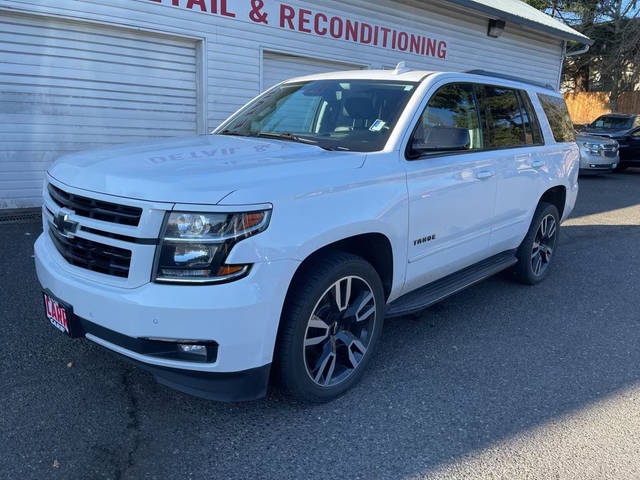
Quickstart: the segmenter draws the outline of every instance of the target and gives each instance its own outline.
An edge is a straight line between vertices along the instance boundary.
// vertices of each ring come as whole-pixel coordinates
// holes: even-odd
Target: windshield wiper
[[[254,134],[246,133],[242,133],[232,130],[226,129],[218,133],[218,135],[240,136],[247,137],[257,137],[277,139],[296,142],[313,145],[329,151],[350,150],[344,147],[340,147],[321,145],[318,141],[311,139],[297,136],[288,132],[259,132]]]
[[[255,135],[259,137],[279,139],[298,142],[303,143],[313,144],[317,144],[318,142],[314,140],[306,138],[300,137],[291,133],[287,132],[259,132]]]
[[[228,129],[226,129],[219,132],[218,131],[218,135],[240,136],[244,136],[247,137],[252,135],[242,133]]]
[[[308,144],[320,147],[321,149],[332,151],[340,150],[343,148],[339,147],[329,146],[320,144],[317,140],[312,139],[298,136],[294,134],[287,132],[258,132],[255,136],[266,138],[270,138],[291,141]]]

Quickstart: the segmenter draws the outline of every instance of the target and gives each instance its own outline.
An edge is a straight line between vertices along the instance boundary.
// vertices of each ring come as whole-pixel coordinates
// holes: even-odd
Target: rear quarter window
[[[538,98],[542,106],[551,128],[553,136],[556,142],[575,142],[575,131],[569,113],[567,106],[563,98],[544,94],[538,94]]]

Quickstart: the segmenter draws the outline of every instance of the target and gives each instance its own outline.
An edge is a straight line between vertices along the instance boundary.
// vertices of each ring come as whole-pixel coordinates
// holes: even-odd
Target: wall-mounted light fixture
[[[500,37],[503,33],[506,24],[504,20],[490,19],[488,25],[488,30],[487,34],[489,37],[496,38]]]

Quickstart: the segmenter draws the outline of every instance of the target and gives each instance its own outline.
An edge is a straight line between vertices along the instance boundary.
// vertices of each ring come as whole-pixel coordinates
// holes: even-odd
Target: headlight
[[[214,213],[168,212],[162,229],[160,242],[157,248],[152,281],[168,283],[216,283],[238,279],[248,273],[250,265],[226,265],[225,261],[232,247],[239,241],[266,229],[270,219],[271,209],[262,211],[231,213]]]
[[[598,155],[601,153],[602,145],[602,144],[586,142],[583,142],[582,145],[589,153],[594,155]]]

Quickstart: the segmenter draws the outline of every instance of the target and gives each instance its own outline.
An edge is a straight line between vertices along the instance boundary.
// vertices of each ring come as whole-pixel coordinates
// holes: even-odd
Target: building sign
[[[365,45],[416,55],[447,60],[447,42],[443,39],[403,29],[399,29],[358,19],[311,9],[298,7],[283,2],[264,0],[148,0],[155,3],[164,4],[230,19],[234,19],[262,25]]]

